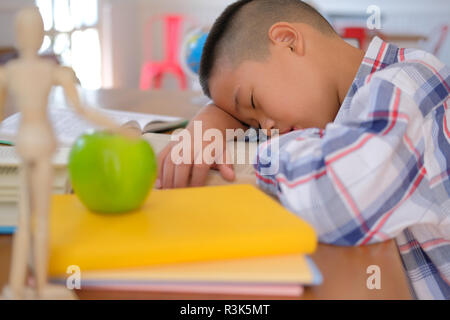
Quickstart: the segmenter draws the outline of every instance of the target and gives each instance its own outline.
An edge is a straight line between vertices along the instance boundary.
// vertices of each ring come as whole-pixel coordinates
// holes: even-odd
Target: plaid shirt
[[[283,205],[303,218],[315,227],[321,242],[347,246],[371,244],[395,237],[416,298],[423,299],[450,299],[450,113],[446,111],[450,104],[450,69],[432,55],[420,50],[399,48],[376,37],[370,45],[358,72],[334,122],[327,125],[326,130],[312,129],[298,130],[267,141],[259,146],[255,167],[259,186],[265,190],[278,196]],[[275,173],[268,170],[274,162],[278,158],[278,168]],[[278,148],[271,148],[277,138]]]

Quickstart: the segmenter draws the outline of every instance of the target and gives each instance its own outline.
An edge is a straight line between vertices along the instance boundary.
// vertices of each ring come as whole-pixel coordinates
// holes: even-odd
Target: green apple
[[[157,163],[155,154],[149,143],[142,138],[132,139],[116,134],[104,132],[94,132],[96,133],[85,134],[79,137],[73,146],[69,158],[69,173],[73,189],[83,204],[92,211],[106,213],[117,213],[131,211],[137,209],[142,205],[149,193],[156,179],[157,173]]]

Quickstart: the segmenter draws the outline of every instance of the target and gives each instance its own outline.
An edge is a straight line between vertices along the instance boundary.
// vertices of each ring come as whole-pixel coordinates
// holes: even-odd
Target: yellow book
[[[68,267],[76,264],[82,271],[116,269],[199,261],[205,261],[300,253],[304,254],[313,253],[317,244],[317,239],[313,228],[263,192],[250,185],[230,185],[222,186],[164,190],[153,190],[141,209],[123,214],[100,214],[91,212],[83,206],[75,195],[55,195],[52,200],[52,208],[50,216],[50,254],[49,271],[51,275],[65,274]]]

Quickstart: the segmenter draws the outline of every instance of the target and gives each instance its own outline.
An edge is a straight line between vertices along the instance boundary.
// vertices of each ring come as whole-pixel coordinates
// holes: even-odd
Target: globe
[[[208,30],[205,30],[205,28],[198,28],[188,33],[184,38],[181,51],[181,58],[182,66],[184,70],[191,78],[196,79],[198,76],[200,66],[200,62],[204,45],[206,41],[208,34]]]

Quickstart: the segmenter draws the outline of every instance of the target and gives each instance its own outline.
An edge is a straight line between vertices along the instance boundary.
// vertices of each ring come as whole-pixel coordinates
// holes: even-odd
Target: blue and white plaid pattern
[[[259,146],[255,167],[259,185],[265,190],[278,196],[283,205],[303,218],[315,227],[321,242],[347,246],[368,244],[395,238],[415,295],[418,299],[450,299],[450,114],[447,110],[450,104],[449,90],[450,80],[450,69],[431,54],[419,50],[399,48],[376,37],[370,45],[362,64],[334,122],[327,125],[326,130],[312,129],[298,130],[272,139],[278,139],[279,149],[268,151],[273,141],[269,140]],[[279,161],[279,170],[274,174],[268,173],[267,168],[276,156]]]

